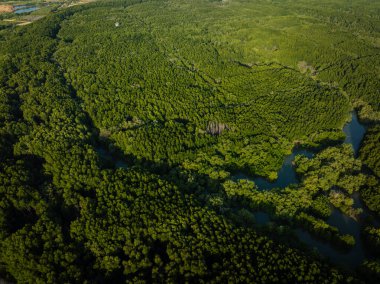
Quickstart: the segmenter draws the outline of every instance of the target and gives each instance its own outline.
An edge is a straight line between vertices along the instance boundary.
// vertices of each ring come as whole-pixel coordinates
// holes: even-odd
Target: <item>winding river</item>
[[[272,182],[266,179],[261,177],[257,177],[253,179],[253,180],[260,190],[268,190],[274,188],[284,188],[292,184],[296,184],[300,182],[297,176],[292,164],[294,159],[297,155],[303,155],[311,159],[315,154],[314,152],[309,150],[303,149],[295,148],[290,155],[286,156],[282,166],[278,173],[278,179]],[[351,144],[353,148],[356,157],[360,146],[360,144],[364,136],[366,129],[359,121],[356,112],[352,112],[352,114],[350,122],[346,123],[343,130],[346,136],[344,143]],[[243,174],[239,174],[234,177],[240,179],[250,179]]]
[[[355,239],[355,246],[347,252],[341,252],[328,243],[319,240],[315,238],[306,231],[302,229],[296,229],[295,233],[298,238],[311,249],[318,252],[321,255],[327,258],[332,262],[346,268],[354,268],[361,264],[367,255],[366,250],[362,243],[360,231],[362,225],[360,220],[365,216],[370,215],[367,209],[362,204],[358,193],[353,196],[355,202],[354,207],[363,209],[363,213],[359,217],[359,221],[355,221],[335,208],[326,222],[338,228],[341,234],[351,234]],[[298,179],[292,164],[296,155],[304,155],[311,158],[316,154],[311,151],[303,149],[294,149],[292,153],[286,157],[281,168],[278,173],[278,179],[272,182],[260,177],[252,179],[260,190],[268,190],[274,188],[284,188],[292,184],[297,184],[300,182]],[[367,129],[358,121],[357,113],[353,112],[350,122],[346,123],[343,129],[346,137],[343,143],[351,144],[353,148],[355,156],[357,156],[360,144]],[[128,166],[125,160],[120,159],[117,155],[110,153],[104,146],[99,146],[96,150],[101,158],[111,167],[116,168],[127,168]],[[256,212],[255,217],[257,224],[264,226],[271,221],[270,216],[264,212]],[[249,177],[241,173],[234,176],[234,179],[249,179]]]
[[[327,223],[339,229],[340,234],[351,234],[355,239],[355,246],[347,252],[343,252],[338,250],[333,246],[314,237],[309,233],[302,229],[296,229],[295,233],[299,239],[311,249],[318,252],[321,255],[328,258],[332,262],[346,268],[353,268],[359,266],[368,255],[361,239],[361,220],[366,216],[370,214],[366,208],[362,205],[358,192],[352,196],[355,202],[354,207],[363,209],[363,213],[359,217],[359,222],[352,219],[337,209],[333,209],[332,215],[328,218]],[[311,151],[303,149],[294,149],[292,153],[285,157],[283,164],[278,173],[278,179],[273,182],[261,177],[253,178],[253,180],[260,190],[269,190],[273,188],[284,188],[292,184],[297,184],[300,182],[292,165],[296,155],[304,155],[310,159],[316,154]],[[344,143],[353,145],[354,155],[357,157],[361,142],[367,129],[359,121],[356,112],[352,112],[351,120],[345,124],[343,130],[346,136]],[[263,212],[256,212],[255,216],[258,225],[263,225],[270,222],[270,216]],[[235,179],[249,179],[249,177],[241,174],[235,176]]]
[[[360,208],[364,211],[359,217],[359,221],[356,221],[335,208],[334,208],[330,217],[328,218],[327,223],[339,229],[340,234],[351,234],[355,239],[355,246],[346,253],[337,250],[332,246],[313,237],[306,231],[299,229],[296,230],[296,234],[300,240],[306,244],[311,248],[317,251],[322,255],[328,258],[332,262],[338,265],[348,268],[354,268],[358,266],[363,262],[365,258],[369,256],[363,244],[361,236],[361,221],[363,217],[370,214],[366,208],[363,205],[360,199],[359,193],[356,193],[351,196],[354,200],[354,208]],[[353,148],[355,156],[357,157],[361,142],[365,134],[366,128],[358,120],[356,112],[353,112],[351,121],[344,126],[343,130],[346,136],[344,143],[351,144]]]
[[[312,151],[304,149],[295,148],[290,155],[286,156],[281,168],[278,173],[278,178],[272,182],[264,178],[260,177],[253,178],[253,180],[260,190],[268,190],[274,188],[284,188],[292,184],[297,184],[300,182],[292,165],[294,160],[297,155],[303,155],[309,158],[311,158],[316,154]],[[344,143],[351,144],[354,150],[355,156],[357,156],[361,141],[363,139],[366,129],[358,120],[356,112],[352,112],[352,116],[350,122],[346,123],[343,129],[346,136]],[[116,156],[111,154],[105,147],[100,146],[95,149],[101,157],[115,164],[115,167],[125,167],[127,166],[125,162]],[[251,179],[242,173],[238,173],[233,179]]]

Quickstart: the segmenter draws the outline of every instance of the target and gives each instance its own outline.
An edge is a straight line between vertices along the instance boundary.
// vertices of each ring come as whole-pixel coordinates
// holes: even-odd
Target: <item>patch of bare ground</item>
[[[310,65],[305,61],[302,61],[298,62],[298,67],[301,73],[310,73],[312,75],[316,75],[316,71],[315,68],[311,65]]]
[[[0,13],[11,13],[15,10],[14,9],[12,5],[0,5]]]

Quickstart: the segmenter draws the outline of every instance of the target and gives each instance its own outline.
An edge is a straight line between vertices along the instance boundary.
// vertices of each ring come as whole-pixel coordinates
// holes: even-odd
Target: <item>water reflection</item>
[[[21,5],[19,6],[14,6],[15,11],[14,12],[15,14],[19,14],[31,12],[38,10],[39,8],[35,6],[31,6]]]
[[[356,112],[353,112],[351,117],[351,121],[344,126],[343,130],[346,136],[344,143],[349,144],[351,144],[354,150],[355,155],[356,157],[359,150],[361,142],[364,136],[366,131],[366,127],[361,124],[360,123],[358,119],[357,114]]]
[[[293,164],[294,159],[298,155],[303,155],[309,158],[313,158],[314,154],[313,152],[303,149],[295,149],[292,153],[286,157],[282,166],[278,173],[278,177],[276,181],[271,182],[264,178],[260,177],[253,179],[258,188],[262,190],[268,190],[274,188],[284,188],[292,184],[298,184],[299,180],[294,169]]]
[[[339,251],[331,245],[315,238],[306,231],[301,229],[294,230],[300,240],[314,250],[316,250],[322,255],[329,258],[333,263],[341,265],[345,267],[352,268],[361,264],[368,255],[362,242],[361,237],[361,228],[363,219],[372,214],[362,205],[358,192],[352,196],[355,202],[354,207],[363,209],[363,213],[359,217],[359,222],[347,216],[337,209],[333,209],[332,215],[328,218],[327,223],[337,228],[341,234],[347,234],[352,235],[355,239],[355,246],[350,250],[346,252]],[[304,155],[309,158],[313,157],[314,153],[310,151],[302,149],[294,149],[291,155],[286,157],[282,166],[278,173],[278,179],[272,182],[260,177],[252,179],[260,190],[268,190],[274,188],[284,188],[290,185],[299,183],[293,164],[294,158],[298,155]],[[357,156],[361,142],[365,134],[366,129],[358,120],[356,112],[352,112],[351,120],[342,128],[346,136],[344,143],[351,144],[353,148],[355,156]],[[263,213],[258,211],[256,219],[259,224],[269,223],[270,219],[269,216],[259,215]],[[250,179],[246,175],[240,174],[234,177],[237,179]]]

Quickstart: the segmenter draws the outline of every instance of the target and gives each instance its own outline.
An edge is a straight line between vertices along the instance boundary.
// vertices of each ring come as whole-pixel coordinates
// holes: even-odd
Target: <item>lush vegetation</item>
[[[179,282],[338,283],[358,280],[372,282],[379,278],[379,232],[375,220],[380,211],[379,139],[380,96],[379,92],[380,30],[379,4],[374,1],[361,0],[351,4],[341,1],[277,1],[152,1],[115,0],[96,2],[60,10],[24,27],[8,27],[0,31],[0,276],[8,281],[45,283],[76,282],[96,283],[113,282]],[[359,194],[373,216],[366,218],[362,233],[368,247],[374,248],[372,257],[356,270],[348,271],[334,266],[295,241],[295,229],[301,229],[343,251],[356,246],[360,240],[330,224],[329,219],[335,209],[359,222],[364,210],[356,207],[352,194]],[[242,172],[275,180],[284,158],[296,145],[319,150],[314,157],[297,156],[293,164],[301,182],[282,189],[261,191],[252,180],[234,180],[234,174]],[[371,124],[357,159],[350,145],[338,145],[344,138],[342,128],[354,106],[362,120]],[[255,213],[267,212],[272,224],[259,226]]]
[[[380,216],[380,155],[380,129],[378,125],[373,125],[368,129],[360,150],[360,158],[363,162],[367,169],[373,175],[368,178],[367,186],[362,189],[362,197],[368,207],[375,212],[376,212],[377,216]]]
[[[379,160],[380,152],[380,128],[377,124],[377,126],[370,127],[367,132],[365,139],[363,143],[363,147],[361,148],[360,155],[361,160],[373,171],[373,173],[380,177],[380,158]]]

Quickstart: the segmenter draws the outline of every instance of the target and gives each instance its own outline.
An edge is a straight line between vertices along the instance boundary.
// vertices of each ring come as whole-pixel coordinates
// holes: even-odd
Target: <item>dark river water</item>
[[[327,223],[338,228],[341,234],[351,234],[355,239],[355,246],[350,250],[346,252],[339,251],[328,243],[319,240],[315,238],[306,231],[302,229],[295,230],[295,233],[299,239],[311,249],[319,252],[322,256],[326,257],[334,263],[347,268],[354,268],[361,264],[367,255],[365,248],[362,243],[360,234],[361,228],[361,222],[356,221],[342,213],[337,209],[333,209],[332,215],[328,218]],[[304,155],[311,158],[316,154],[314,152],[303,149],[294,149],[290,155],[286,156],[282,166],[278,173],[278,179],[272,183],[262,177],[254,178],[253,180],[260,190],[268,190],[274,188],[284,188],[292,184],[298,184],[299,181],[292,164],[296,155]],[[346,136],[344,143],[351,144],[354,150],[355,155],[357,155],[361,142],[366,131],[365,127],[359,123],[357,114],[353,111],[351,121],[346,124],[343,129]],[[103,146],[96,149],[101,158],[107,162],[114,168],[127,168],[127,163],[108,151]],[[258,225],[266,225],[271,221],[269,215],[264,212],[255,212],[255,218]],[[364,216],[371,214],[363,207],[358,193],[352,196],[355,201],[354,207],[358,208],[362,208],[364,212],[359,217],[359,221]],[[234,179],[250,179],[249,177],[241,173],[234,176]]]
[[[278,177],[276,181],[271,182],[264,178],[260,177],[254,179],[255,184],[261,189],[268,190],[274,188],[284,188],[291,184],[295,184],[299,182],[295,171],[293,167],[292,163],[297,155],[303,155],[309,158],[313,158],[314,154],[313,152],[303,149],[294,149],[290,155],[286,156],[283,164],[281,168],[278,173]]]
[[[364,136],[366,131],[366,127],[361,124],[360,123],[358,119],[357,114],[356,112],[353,112],[351,121],[344,126],[343,130],[346,136],[344,143],[351,144],[354,150],[355,156],[357,156],[360,146],[362,140]]]
[[[317,251],[322,255],[328,258],[332,262],[347,268],[354,268],[360,265],[369,254],[366,251],[361,238],[361,223],[349,217],[341,212],[337,209],[333,209],[332,215],[328,218],[327,223],[339,229],[340,234],[351,234],[355,239],[355,246],[348,251],[344,252],[338,250],[333,246],[325,242],[320,241],[312,236],[306,231],[298,228],[295,233],[302,242],[308,245],[312,249]],[[355,202],[354,207],[364,209],[358,193],[357,193],[352,196]],[[363,217],[367,213],[365,211],[359,218]]]
[[[291,154],[285,157],[284,161],[281,168],[278,173],[278,178],[274,181],[270,181],[264,178],[260,177],[256,177],[252,179],[260,190],[267,190],[275,188],[284,188],[290,185],[300,183],[292,164],[294,159],[297,155],[303,155],[311,159],[315,154],[315,152],[308,150],[304,149],[294,148]],[[356,112],[352,112],[351,120],[344,125],[343,132],[345,133],[346,137],[343,143],[349,144],[353,145],[352,146],[356,157],[360,146],[360,144],[365,134],[366,129],[358,120]],[[234,179],[251,179],[250,177],[242,173],[239,173],[234,176]]]
[[[353,219],[344,214],[337,209],[333,209],[332,215],[328,218],[327,223],[338,228],[341,234],[351,234],[355,239],[355,245],[351,250],[344,252],[338,250],[330,244],[315,238],[306,231],[302,229],[295,230],[297,237],[311,249],[319,252],[322,256],[326,257],[332,262],[347,268],[354,268],[361,264],[368,254],[361,240],[361,222]],[[254,178],[253,180],[260,190],[268,190],[274,188],[284,188],[290,185],[299,183],[298,179],[292,164],[296,155],[304,155],[310,158],[314,156],[314,152],[303,149],[294,149],[292,153],[286,157],[282,166],[278,173],[278,179],[272,182],[260,177]],[[352,145],[356,157],[357,156],[360,145],[367,129],[358,121],[357,113],[353,111],[350,123],[346,123],[343,129],[346,136],[344,143]],[[352,196],[355,202],[354,207],[363,209],[363,213],[359,216],[359,220],[370,214],[367,209],[363,207],[358,192]],[[262,225],[270,221],[269,215],[263,212],[257,212],[255,215],[258,225]],[[234,179],[248,179],[250,178],[242,174],[237,174]]]
[[[323,255],[329,258],[332,262],[349,268],[353,268],[360,265],[368,255],[361,239],[361,222],[353,219],[344,214],[337,209],[334,208],[330,217],[328,218],[327,223],[338,228],[341,234],[351,234],[355,239],[355,245],[352,249],[345,253],[338,251],[333,247],[314,238],[308,233],[301,230],[297,230],[296,234],[302,241],[318,251]],[[357,157],[361,142],[365,134],[366,129],[358,120],[356,112],[353,112],[351,121],[344,126],[343,130],[346,136],[344,143],[351,144],[355,154]],[[359,216],[359,220],[366,215],[370,214],[366,208],[364,208],[358,192],[352,195],[355,202],[354,207],[363,209],[363,213]]]

